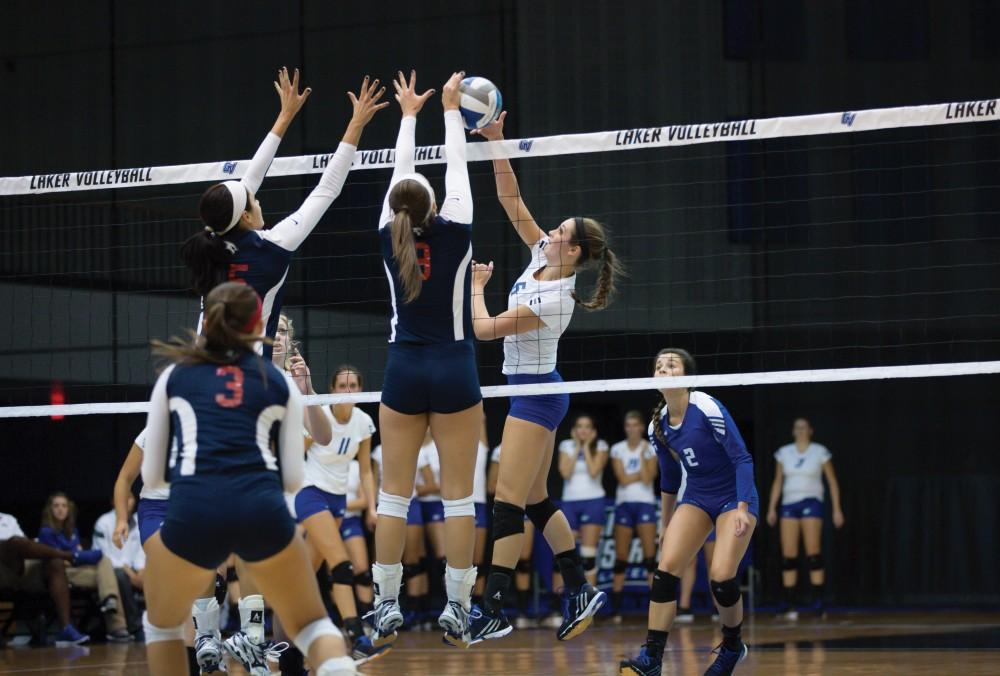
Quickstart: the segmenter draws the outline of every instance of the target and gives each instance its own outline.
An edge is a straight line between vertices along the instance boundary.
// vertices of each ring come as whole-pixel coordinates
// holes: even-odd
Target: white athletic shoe
[[[365,615],[364,619],[368,620],[373,628],[371,637],[372,643],[376,648],[394,642],[398,636],[397,629],[403,625],[404,619],[396,599],[385,599],[378,603],[374,609]]]
[[[201,635],[196,638],[196,659],[200,669],[203,674],[208,674],[226,670],[223,658],[223,648],[221,643],[215,636],[209,635]]]
[[[454,601],[448,601],[438,620],[438,625],[446,631],[442,641],[455,647],[468,648],[471,643],[468,618],[469,614],[462,605]]]
[[[223,642],[224,649],[235,659],[239,661],[250,676],[261,676],[269,673],[265,657],[266,646],[253,643],[245,632],[239,631]]]

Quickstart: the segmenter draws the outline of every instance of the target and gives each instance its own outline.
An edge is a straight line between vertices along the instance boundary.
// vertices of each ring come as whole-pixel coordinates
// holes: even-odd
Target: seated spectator
[[[97,589],[101,602],[101,610],[104,614],[107,628],[107,640],[126,643],[132,639],[127,629],[116,577],[110,560],[102,555],[99,550],[91,550],[86,556],[90,557],[90,564],[65,569],[69,585],[86,589]],[[42,514],[42,525],[38,538],[39,543],[82,557],[76,552],[83,552],[76,524],[76,506],[64,493],[58,492],[49,496]]]
[[[36,542],[26,537],[16,518],[8,514],[0,513],[0,589],[30,592],[43,592],[47,583],[49,593],[55,605],[61,631],[56,638],[56,647],[85,644],[91,638],[76,629],[70,622],[70,598],[66,564],[81,565],[92,564],[95,559],[89,551],[72,553]]]
[[[142,547],[135,510],[136,504],[134,496],[129,494],[127,504],[127,535],[121,544],[115,537],[117,522],[116,510],[112,509],[99,517],[94,526],[93,544],[95,549],[99,549],[110,562],[116,575],[120,597],[123,603],[128,632],[134,635],[141,627],[141,612],[134,593],[143,589],[143,572],[145,565],[145,554]]]

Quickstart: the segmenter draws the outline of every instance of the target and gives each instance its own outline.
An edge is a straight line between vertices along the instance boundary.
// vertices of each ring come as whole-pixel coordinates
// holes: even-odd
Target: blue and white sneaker
[[[557,639],[561,641],[569,640],[577,636],[587,629],[593,621],[594,616],[607,600],[607,595],[588,584],[584,584],[575,594],[565,592],[563,602],[563,620],[557,632]]]
[[[650,655],[647,651],[647,646],[643,644],[637,657],[620,661],[619,666],[619,676],[660,676],[662,669],[662,658],[658,659]]]
[[[513,628],[508,619],[502,610],[494,616],[488,611],[474,604],[469,615],[469,624],[470,646],[485,640],[501,638],[511,633]]]
[[[739,650],[729,650],[722,643],[712,652],[718,655],[715,660],[704,673],[704,676],[730,676],[733,672],[736,664],[746,658],[748,654],[748,646],[741,641]]]
[[[446,631],[442,639],[445,644],[463,648],[468,648],[471,644],[469,629],[469,613],[460,603],[449,600],[438,618],[438,625]]]
[[[67,624],[56,637],[55,642],[55,647],[67,647],[81,645],[90,641],[90,636],[79,631],[71,624]]]
[[[380,647],[390,644],[395,641],[398,636],[397,631],[403,624],[404,620],[397,599],[384,599],[374,609],[365,615],[363,619],[368,620],[373,628],[371,639],[373,646]]]
[[[270,646],[255,644],[245,632],[240,631],[223,642],[223,647],[231,656],[242,664],[247,673],[253,676],[260,674],[266,674],[268,671],[265,658],[265,650]]]
[[[375,660],[390,652],[392,648],[391,644],[383,645],[379,647],[375,647],[369,637],[362,635],[355,640],[352,649],[352,657],[356,667]]]
[[[225,664],[223,660],[223,647],[221,642],[218,637],[210,634],[196,636],[196,660],[202,674],[209,674],[221,671],[225,671]]]

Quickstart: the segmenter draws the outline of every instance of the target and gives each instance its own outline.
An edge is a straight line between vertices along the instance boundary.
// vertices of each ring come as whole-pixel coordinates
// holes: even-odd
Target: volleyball
[[[461,98],[460,103],[460,111],[466,128],[471,130],[481,128],[496,120],[503,108],[503,102],[500,90],[489,79],[474,76],[465,78],[460,85]]]

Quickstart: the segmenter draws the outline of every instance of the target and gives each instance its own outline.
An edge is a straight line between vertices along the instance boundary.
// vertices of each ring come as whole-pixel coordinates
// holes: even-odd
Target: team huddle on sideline
[[[491,314],[483,296],[494,264],[473,261],[473,212],[459,90],[464,73],[454,73],[442,87],[447,165],[443,200],[414,166],[416,118],[435,90],[417,91],[415,73],[399,73],[392,83],[402,116],[395,148],[395,164],[377,227],[390,296],[389,346],[379,413],[381,482],[371,472],[372,419],[352,405],[304,406],[302,396],[314,393],[310,370],[294,344],[291,322],[281,314],[285,280],[292,258],[344,186],[363,129],[382,107],[385,88],[366,76],[358,94],[348,93],[354,111],[342,140],[315,188],[295,212],[266,230],[257,192],[287,128],[312,91],[299,91],[299,74],[280,69],[275,85],[282,109],[243,178],[214,185],[203,194],[200,209],[205,228],[185,242],[181,253],[203,305],[198,330],[186,339],[153,344],[168,364],[154,385],[146,427],[136,440],[116,485],[116,507],[142,465],[138,523],[147,559],[145,634],[151,674],[224,671],[227,653],[257,675],[295,654],[321,676],[355,674],[356,665],[386,654],[404,621],[399,601],[407,527],[422,448],[429,433],[438,454],[443,511],[446,603],[438,618],[445,643],[463,648],[512,633],[503,606],[518,567],[526,521],[543,534],[564,582],[564,609],[556,639],[569,640],[585,632],[608,597],[593,586],[596,552],[588,544],[578,550],[568,516],[550,499],[545,485],[555,450],[555,433],[569,407],[569,395],[512,396],[504,428],[492,522],[492,556],[481,607],[472,603],[477,514],[473,486],[483,415],[474,341],[504,339],[503,373],[510,384],[561,382],[556,350],[577,306],[599,311],[611,303],[622,267],[599,221],[570,216],[546,232],[526,207],[509,160],[494,160],[497,197],[531,257],[501,313]],[[679,577],[713,531],[716,539],[709,585],[721,616],[723,640],[706,674],[729,674],[748,651],[740,632],[743,613],[737,571],[759,516],[751,455],[723,403],[702,392],[667,386],[648,429],[660,470],[663,529],[658,560],[646,556],[652,573],[648,634],[637,656],[621,661],[620,674],[657,675],[675,615]],[[353,571],[342,531],[351,461],[355,459],[376,548],[370,578],[373,594],[366,632],[355,601],[354,586],[368,586],[366,571]],[[240,581],[240,632],[221,641],[219,593],[232,555]],[[653,361],[654,376],[694,375],[695,361],[683,348],[666,348]],[[331,377],[331,392],[361,391],[361,372],[345,364]],[[588,299],[577,293],[577,271],[594,268],[598,279]],[[474,133],[489,141],[503,139],[504,114]],[[275,612],[274,643],[264,638],[264,597]],[[332,596],[348,641],[330,619],[323,600]],[[123,509],[115,538],[127,531]]]

